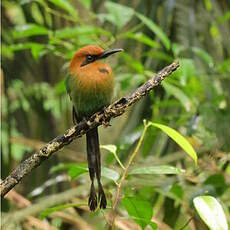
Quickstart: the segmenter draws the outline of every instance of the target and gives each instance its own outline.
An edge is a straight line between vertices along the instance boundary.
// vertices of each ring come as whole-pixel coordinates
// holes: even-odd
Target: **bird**
[[[96,112],[102,109],[106,106],[110,104],[113,95],[114,83],[114,77],[110,65],[102,61],[104,59],[115,53],[123,51],[123,49],[117,49],[119,48],[105,50],[97,45],[88,45],[77,50],[72,59],[69,66],[69,73],[65,81],[66,89],[72,103],[72,118],[74,125],[88,118]],[[98,131],[98,127],[95,127],[86,132],[86,143],[88,167],[91,184],[88,202],[89,209],[92,211],[96,210],[99,204],[100,209],[105,209],[107,205],[107,202],[101,181],[101,162]],[[94,181],[95,177],[98,184],[98,198],[97,196]]]

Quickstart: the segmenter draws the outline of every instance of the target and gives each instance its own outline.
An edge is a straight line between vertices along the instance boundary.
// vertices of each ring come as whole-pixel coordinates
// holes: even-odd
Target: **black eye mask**
[[[105,50],[102,54],[98,55],[87,55],[86,58],[81,65],[82,66],[84,66],[95,61],[95,60],[107,58],[109,56],[115,53],[123,51],[123,49],[108,49],[110,50]]]
[[[93,62],[97,59],[97,56],[93,55],[87,55],[84,61],[82,62],[81,67]]]

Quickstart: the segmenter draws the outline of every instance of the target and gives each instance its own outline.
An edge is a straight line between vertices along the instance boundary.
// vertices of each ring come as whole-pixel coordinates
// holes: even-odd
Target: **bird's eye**
[[[88,63],[89,62],[93,61],[93,56],[92,55],[88,55],[87,58]]]

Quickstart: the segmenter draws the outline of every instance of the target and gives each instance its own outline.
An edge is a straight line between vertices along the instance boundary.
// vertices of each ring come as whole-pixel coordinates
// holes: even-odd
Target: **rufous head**
[[[85,67],[96,61],[106,58],[114,53],[123,51],[123,49],[113,49],[105,50],[100,47],[96,45],[88,45],[86,46],[85,46],[76,51],[75,55],[74,56],[71,61],[70,66],[70,71],[71,71],[75,68],[80,68]]]

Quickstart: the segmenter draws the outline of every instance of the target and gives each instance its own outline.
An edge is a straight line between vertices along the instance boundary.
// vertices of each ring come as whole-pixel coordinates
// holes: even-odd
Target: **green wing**
[[[65,85],[67,93],[70,95],[71,91],[70,86],[70,77],[72,76],[68,75],[65,80]]]
[[[69,96],[71,101],[72,101],[71,90],[70,86],[71,82],[70,84],[71,79],[71,75],[68,75],[65,80],[65,84],[66,90]],[[72,110],[72,114],[73,124],[77,124],[79,120],[77,116],[77,114],[74,106],[73,104]]]

